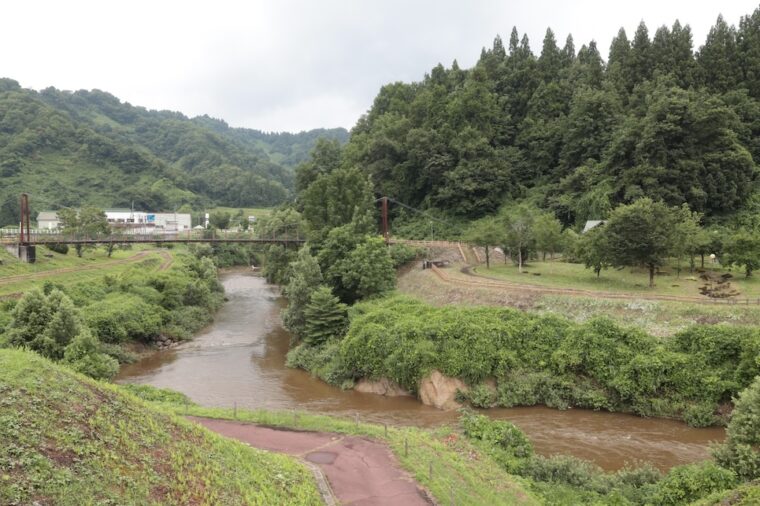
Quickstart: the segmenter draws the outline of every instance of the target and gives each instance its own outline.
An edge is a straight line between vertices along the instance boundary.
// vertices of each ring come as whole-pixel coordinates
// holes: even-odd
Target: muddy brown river
[[[276,287],[266,284],[262,278],[246,272],[232,272],[221,275],[228,299],[216,316],[215,322],[192,341],[171,350],[157,352],[135,363],[123,367],[118,377],[119,382],[145,383],[182,392],[201,405],[220,407],[237,407],[309,411],[341,416],[358,416],[365,421],[404,425],[431,426],[456,423],[457,413],[441,411],[421,404],[413,398],[389,397],[340,390],[312,377],[306,371],[290,369],[284,365],[290,335],[281,327],[279,315],[284,303]],[[677,421],[641,418],[631,415],[575,409],[562,411],[541,407],[484,410],[489,416],[512,421],[530,437],[540,454],[570,454],[593,461],[607,470],[616,470],[633,461],[648,461],[662,469],[707,458],[710,442],[724,439],[724,430],[720,428],[695,429]]]

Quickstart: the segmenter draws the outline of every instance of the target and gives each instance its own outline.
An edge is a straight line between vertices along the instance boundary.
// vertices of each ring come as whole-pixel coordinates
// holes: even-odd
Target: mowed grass
[[[65,255],[51,252],[43,247],[37,249],[38,261],[34,264],[23,263],[3,250],[0,254],[3,263],[0,267],[0,296],[22,293],[41,286],[47,281],[66,286],[100,279],[105,275],[118,275],[131,269],[156,270],[166,261],[156,250],[149,250],[149,245],[128,250],[115,250],[110,259],[102,248],[86,251],[80,259],[72,249]],[[180,249],[176,248],[168,251],[174,256]],[[51,257],[38,257],[49,253]],[[137,256],[142,252],[146,252],[145,256]]]
[[[401,275],[398,282],[398,291],[421,299],[433,305],[446,305],[450,304],[515,307],[522,310],[557,314],[581,323],[595,316],[607,316],[621,324],[638,326],[650,333],[662,337],[669,336],[691,325],[724,323],[732,325],[760,326],[760,307],[754,302],[748,306],[743,299],[735,304],[707,304],[691,302],[649,300],[633,297],[629,299],[616,299],[563,294],[551,294],[532,291],[506,285],[498,288],[479,287],[468,284],[456,284],[457,279],[472,279],[458,272],[458,267],[452,267],[444,270],[453,282],[447,283],[441,280],[430,270],[422,270],[416,267]],[[488,273],[484,266],[478,271]]]
[[[688,265],[683,266],[679,278],[675,266],[664,267],[655,278],[655,287],[649,288],[648,270],[641,268],[629,268],[618,269],[612,268],[603,270],[598,278],[594,272],[583,265],[558,261],[532,261],[523,267],[523,274],[513,264],[492,263],[490,269],[482,265],[474,269],[477,274],[501,280],[545,287],[626,293],[634,295],[650,294],[701,297],[699,289],[705,282],[699,278],[699,272],[689,273]],[[732,287],[740,293],[739,298],[760,298],[760,277],[756,276],[745,278],[743,269],[726,270],[717,266],[705,265],[717,274],[729,273],[733,276],[730,280]]]
[[[526,480],[508,474],[488,456],[480,452],[457,431],[443,426],[433,431],[409,427],[386,427],[364,422],[302,412],[277,412],[262,410],[252,411],[202,407],[191,403],[187,404],[172,402],[171,396],[159,393],[158,397],[171,402],[160,402],[153,404],[165,412],[240,421],[299,430],[331,432],[369,437],[386,443],[400,463],[410,474],[432,494],[439,504],[455,504],[459,506],[506,505],[532,505],[541,503],[529,489],[530,485]],[[146,395],[151,396],[150,389],[146,389]]]
[[[246,220],[248,216],[255,216],[259,220],[263,218],[268,217],[274,210],[274,208],[247,208],[225,207],[216,207],[206,211],[210,213],[219,212],[225,212],[229,213],[233,216],[237,214],[241,210],[243,211],[243,215]]]
[[[256,450],[237,442],[223,438],[168,412],[160,412],[114,385],[102,384],[79,375],[28,352],[17,350],[0,350],[0,504],[45,504],[68,505],[97,504],[139,505],[156,504],[184,505],[191,504],[224,505],[322,505],[311,471],[292,457]]]

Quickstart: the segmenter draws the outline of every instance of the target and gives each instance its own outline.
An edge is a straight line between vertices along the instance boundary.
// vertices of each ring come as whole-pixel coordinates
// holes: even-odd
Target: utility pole
[[[30,243],[30,212],[29,207],[28,194],[22,192],[20,202],[20,212],[21,216],[20,229],[20,243],[27,245]]]
[[[389,242],[389,235],[388,212],[388,197],[382,197],[382,221],[383,237],[387,245]]]

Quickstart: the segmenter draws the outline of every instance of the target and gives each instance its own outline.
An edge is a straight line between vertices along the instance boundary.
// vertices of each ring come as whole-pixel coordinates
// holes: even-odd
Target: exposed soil
[[[223,420],[190,417],[190,419],[221,435],[239,440],[260,449],[294,455],[314,464],[324,473],[335,496],[342,505],[378,506],[383,505],[418,505],[422,506],[434,504],[427,493],[398,464],[395,458],[385,444],[367,438],[319,432],[297,432]]]

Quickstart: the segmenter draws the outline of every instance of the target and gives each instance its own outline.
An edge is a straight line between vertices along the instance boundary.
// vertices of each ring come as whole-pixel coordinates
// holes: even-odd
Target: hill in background
[[[122,102],[117,97],[98,90],[69,92],[50,88],[40,91],[24,89],[12,79],[0,79],[0,226],[18,223],[18,195],[23,192],[30,193],[33,211],[91,204],[103,207],[134,207],[152,210],[168,210],[187,204],[196,209],[214,205],[249,207],[278,205],[290,197],[293,186],[294,166],[304,160],[318,138],[325,137],[346,142],[349,133],[344,129],[321,129],[298,133],[269,133],[243,128],[231,128],[225,122],[205,116],[191,119],[177,112],[149,110]]]

